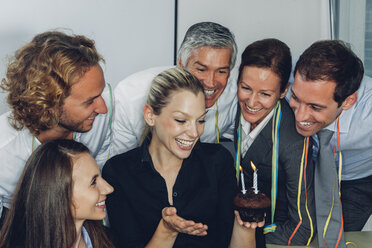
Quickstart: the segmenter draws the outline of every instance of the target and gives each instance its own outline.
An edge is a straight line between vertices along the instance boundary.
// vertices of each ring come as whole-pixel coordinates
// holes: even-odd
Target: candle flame
[[[257,169],[255,165],[254,165],[252,161],[250,162],[251,164],[251,166],[254,171],[257,171]]]
[[[239,169],[241,173],[242,169],[241,165],[240,164]]]

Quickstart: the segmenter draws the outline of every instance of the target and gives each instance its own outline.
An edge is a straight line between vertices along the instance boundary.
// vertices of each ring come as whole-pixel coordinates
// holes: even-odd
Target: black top
[[[313,236],[314,237],[316,230],[314,191],[314,165],[312,159],[312,141],[310,138],[306,171],[304,167],[302,171],[300,167],[304,144],[304,137],[297,133],[295,125],[295,118],[293,112],[285,99],[281,99],[282,114],[279,132],[279,157],[276,210],[274,217],[274,222],[277,226],[276,231],[265,235],[266,243],[287,245],[289,239],[295,231],[295,234],[291,241],[291,245],[302,245],[306,244],[311,235],[311,225],[314,231]],[[272,173],[272,117],[270,120],[258,135],[242,159],[241,164],[245,172],[245,182],[247,187],[252,187],[253,177],[253,169],[251,168],[250,161],[254,163],[258,170],[258,189],[271,199]],[[300,172],[302,173],[301,186],[300,209],[297,207]],[[269,209],[266,214],[265,226],[271,224],[271,209]],[[238,106],[236,121],[237,125],[240,117],[240,107]],[[302,218],[302,223],[296,232],[296,226],[300,223],[299,210]],[[260,228],[256,234],[257,241],[261,239],[257,236],[261,230]],[[304,177],[306,172],[306,193]],[[310,219],[306,209],[306,204],[309,211]],[[235,143],[236,141],[236,130],[235,132]],[[307,205],[306,202],[306,195],[307,193]]]
[[[177,214],[183,218],[208,225],[207,236],[201,237],[179,233],[173,247],[227,247],[230,241],[234,219],[233,208],[233,199],[237,191],[233,159],[230,153],[223,146],[216,144],[206,144],[198,142],[195,146],[189,158],[184,160],[173,187],[173,205],[177,210]],[[106,201],[109,219],[112,229],[118,237],[120,247],[144,247],[152,237],[161,219],[161,212],[163,208],[169,206],[167,189],[165,180],[155,169],[148,150],[148,140],[143,145],[130,151],[111,158],[103,168],[103,176],[114,188],[114,192],[108,196]]]

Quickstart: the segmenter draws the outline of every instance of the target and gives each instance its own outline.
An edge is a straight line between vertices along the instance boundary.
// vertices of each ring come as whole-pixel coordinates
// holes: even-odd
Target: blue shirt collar
[[[93,246],[91,240],[87,231],[83,225],[82,230],[82,235],[83,237],[87,248],[93,248]]]

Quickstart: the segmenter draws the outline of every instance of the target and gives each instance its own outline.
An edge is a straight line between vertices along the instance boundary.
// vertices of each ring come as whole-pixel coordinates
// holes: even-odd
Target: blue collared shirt
[[[350,109],[342,112],[339,118],[340,120],[340,147],[342,155],[342,180],[354,180],[367,177],[372,175],[372,78],[365,75],[357,92],[358,100]],[[337,127],[335,121],[325,128],[334,132],[331,142],[332,142],[331,146],[335,148],[335,157],[337,168],[339,165],[339,150],[337,146]],[[312,137],[314,141],[313,150],[313,157],[315,161],[318,153],[318,139],[317,135],[313,135]],[[285,97],[289,100],[291,95],[290,90]]]
[[[342,180],[353,180],[367,177],[372,175],[372,78],[365,75],[358,91],[358,98],[356,103],[349,109],[341,113],[340,118],[340,147],[342,155]],[[333,122],[325,128],[334,132],[331,142],[337,144],[336,135],[337,128]],[[336,164],[338,167],[339,161],[339,149],[336,145]]]
[[[83,225],[82,230],[82,235],[83,237],[87,248],[93,248],[93,246],[91,240],[87,231]]]

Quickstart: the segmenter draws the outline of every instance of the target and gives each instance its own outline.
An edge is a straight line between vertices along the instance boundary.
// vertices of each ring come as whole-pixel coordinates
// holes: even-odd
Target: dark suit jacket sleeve
[[[126,199],[126,195],[121,182],[126,179],[121,177],[121,172],[115,171],[113,164],[109,160],[104,166],[102,174],[104,179],[110,184],[114,187],[114,192],[107,196],[106,203],[111,230],[116,237],[117,241],[117,247],[144,247],[146,243],[145,242],[144,237],[141,236],[141,228],[137,220],[136,222],[134,211]]]
[[[291,245],[306,245],[311,236],[314,237],[316,230],[315,210],[313,177],[314,175],[314,165],[312,161],[312,142],[309,140],[309,150],[307,158],[307,166],[301,169],[301,159],[304,145],[304,141],[299,140],[299,141],[283,147],[283,142],[281,145],[282,147],[280,153],[280,164],[285,165],[286,179],[286,185],[288,204],[288,217],[286,221],[277,224],[277,228],[275,232],[267,234],[265,238],[267,243],[280,244],[287,244],[289,239],[291,238]],[[298,198],[299,181],[299,177],[302,172],[300,198]],[[306,193],[305,190],[305,182],[304,178],[306,172]],[[299,211],[302,218],[302,223],[300,224]],[[295,230],[298,225],[300,225],[296,232]]]

